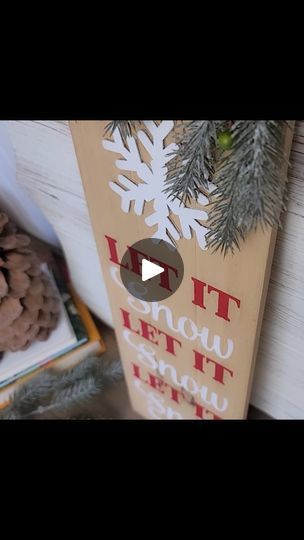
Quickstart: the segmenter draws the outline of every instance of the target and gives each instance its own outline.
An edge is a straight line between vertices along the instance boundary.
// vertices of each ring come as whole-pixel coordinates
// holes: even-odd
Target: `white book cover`
[[[44,360],[53,358],[63,351],[72,347],[77,341],[77,339],[62,300],[60,296],[60,315],[58,324],[47,340],[42,342],[38,341],[32,343],[30,347],[26,351],[10,352],[5,352],[0,362],[0,385],[15,375],[43,362]],[[50,276],[56,289],[57,287],[55,281],[51,275]],[[43,265],[44,270],[48,272],[46,265]]]

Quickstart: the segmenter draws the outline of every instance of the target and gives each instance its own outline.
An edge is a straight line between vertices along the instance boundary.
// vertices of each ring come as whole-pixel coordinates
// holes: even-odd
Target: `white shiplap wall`
[[[288,211],[283,215],[284,229],[279,231],[262,331],[251,402],[257,407],[276,418],[304,418],[304,122],[297,122],[296,126],[291,158]],[[86,303],[107,322],[111,322],[110,310],[102,277],[86,204],[68,123],[63,121],[25,122],[8,122],[8,128],[17,156],[17,169],[18,181],[23,184],[51,222],[61,241],[67,257],[75,286]]]
[[[291,165],[289,173],[289,199],[286,212],[283,216],[283,230],[279,231],[276,246],[262,330],[251,402],[258,407],[276,418],[304,418],[304,122],[296,122],[295,131],[290,161]]]
[[[89,215],[68,123],[64,121],[14,121],[6,123],[17,157],[17,181],[23,185],[51,223],[56,231],[66,255],[74,285],[85,303],[108,324],[112,324],[112,318],[106,291],[103,280],[97,251],[91,227]]]

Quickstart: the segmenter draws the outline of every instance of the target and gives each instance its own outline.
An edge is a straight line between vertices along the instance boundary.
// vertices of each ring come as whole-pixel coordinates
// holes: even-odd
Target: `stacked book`
[[[19,386],[42,370],[51,367],[59,370],[63,370],[74,366],[90,354],[101,354],[105,349],[105,344],[88,310],[76,293],[70,283],[65,265],[61,259],[57,259],[50,269],[46,264],[44,270],[49,273],[60,298],[60,316],[58,325],[45,342],[36,341],[26,351],[14,352],[5,352],[0,360],[0,409],[6,406]]]

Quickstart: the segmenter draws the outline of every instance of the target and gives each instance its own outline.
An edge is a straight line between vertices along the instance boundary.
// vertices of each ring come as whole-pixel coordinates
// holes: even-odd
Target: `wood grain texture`
[[[293,144],[289,177],[289,198],[287,211],[283,217],[284,228],[278,234],[264,319],[251,399],[251,403],[275,418],[304,418],[304,220],[304,122],[297,122]],[[23,184],[53,225],[63,245],[70,267],[75,287],[89,307],[108,323],[111,319],[97,253],[68,123],[63,121],[25,122],[8,122],[9,132],[17,154],[18,172],[18,181]]]
[[[247,417],[247,409],[259,334],[269,279],[276,232],[258,230],[249,234],[240,251],[223,257],[220,252],[200,248],[198,238],[187,234],[178,240],[178,249],[184,263],[183,280],[173,296],[161,301],[161,306],[173,316],[152,313],[154,304],[145,303],[143,316],[143,305],[134,303],[133,297],[113,279],[113,272],[119,271],[119,259],[129,245],[157,234],[155,228],[149,229],[151,207],[147,204],[139,211],[135,201],[134,212],[122,212],[122,203],[109,180],[118,179],[124,185],[120,169],[127,170],[126,174],[137,186],[140,181],[146,182],[149,187],[147,202],[153,198],[160,203],[164,179],[160,172],[164,159],[162,152],[170,151],[170,133],[174,122],[164,121],[157,123],[151,122],[147,125],[151,138],[138,142],[138,150],[135,142],[130,139],[128,154],[118,140],[110,142],[104,139],[106,121],[77,121],[70,123],[74,143],[111,305],[119,348],[132,404],[135,410],[145,418],[164,419],[174,418],[187,419],[242,419]],[[224,312],[215,298],[194,290],[196,282],[219,294],[228,294],[232,305]],[[178,348],[169,348],[158,336],[171,335],[178,339]],[[162,254],[141,246],[140,251],[161,261]],[[200,206],[193,200],[183,212],[188,215]],[[190,334],[184,331],[178,322],[186,320],[191,327]],[[139,316],[152,330],[150,336],[142,328]],[[117,246],[118,257],[113,255],[113,244],[109,252],[109,237]],[[286,149],[289,156],[291,133],[286,131]],[[149,353],[142,351],[146,344],[142,339],[149,339]],[[125,317],[130,311],[131,322],[126,322]],[[177,208],[171,208],[171,217],[177,213]],[[126,161],[116,161],[120,153]],[[202,332],[208,335],[208,342],[202,338]],[[127,257],[128,268],[132,267],[131,259]],[[149,163],[152,156],[151,168],[142,163]],[[161,225],[169,228],[171,221]],[[138,151],[141,157],[138,168]],[[127,278],[132,281],[132,271]],[[164,202],[165,211],[168,203]]]

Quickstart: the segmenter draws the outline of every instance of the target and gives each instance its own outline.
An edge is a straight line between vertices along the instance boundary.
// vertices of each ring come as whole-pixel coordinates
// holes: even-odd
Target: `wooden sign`
[[[172,121],[146,122],[148,135],[139,131],[137,138],[130,138],[126,147],[116,129],[112,137],[104,135],[105,121],[76,121],[70,123],[73,138],[111,306],[117,339],[133,409],[144,417],[152,419],[241,419],[246,417],[255,360],[276,234],[274,230],[258,231],[250,234],[237,253],[225,257],[206,248],[205,236],[207,232],[207,200],[203,195],[186,208],[177,201],[169,201],[163,191],[170,154],[174,148],[170,134],[173,128]],[[166,300],[149,302],[132,296],[123,285],[120,276],[121,260],[129,246],[140,240],[152,237],[159,238],[175,244],[184,262],[184,277],[177,291]],[[290,146],[291,137],[286,135],[286,148]]]

